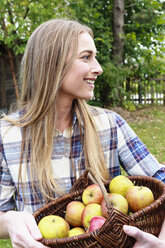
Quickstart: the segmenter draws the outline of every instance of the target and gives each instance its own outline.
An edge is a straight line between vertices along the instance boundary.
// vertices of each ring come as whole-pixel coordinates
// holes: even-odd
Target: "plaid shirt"
[[[114,177],[121,174],[121,165],[129,175],[145,175],[155,177],[165,182],[165,167],[159,164],[157,160],[150,154],[146,147],[137,136],[121,116],[109,110],[94,107],[90,107],[96,123],[105,158],[107,166],[112,177]],[[24,178],[23,185],[25,190],[24,195],[26,202],[23,201],[23,195],[20,187],[19,195],[20,207],[19,209],[18,194],[18,179],[21,144],[22,139],[21,128],[14,126],[7,122],[1,120],[0,123],[0,211],[7,211],[12,209],[25,210],[32,213],[44,204],[44,200],[40,191],[38,194],[40,201],[35,196],[32,190],[32,187],[29,176],[29,170],[26,171],[24,163],[23,165],[23,170]],[[82,151],[81,137],[76,115],[75,114],[72,125],[72,133],[67,129],[62,133],[57,130],[55,131],[52,158],[52,166],[54,178],[61,178],[62,186],[66,189],[67,193],[75,181],[75,179],[71,163],[70,148],[70,135],[72,135],[72,157],[76,172],[76,177],[79,178],[79,166],[82,174],[85,170],[84,155]],[[16,113],[11,117],[18,118],[19,114]]]

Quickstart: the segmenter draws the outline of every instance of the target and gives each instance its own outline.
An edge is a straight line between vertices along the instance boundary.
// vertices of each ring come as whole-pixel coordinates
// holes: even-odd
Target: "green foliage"
[[[112,56],[113,40],[113,1],[81,0],[79,4],[75,8],[75,12],[78,19],[79,20],[88,25],[94,30],[96,46],[99,52],[98,59],[104,70],[104,72],[98,79],[95,89],[95,98],[90,103],[103,106],[116,105],[122,105],[125,98],[129,98],[132,89],[127,92],[124,86],[127,81],[133,81],[136,85],[138,79],[142,85],[151,78],[162,73],[165,67],[165,63],[162,58],[164,54],[164,44],[163,39],[165,36],[164,28],[165,24],[165,16],[162,10],[162,3],[158,0],[133,0],[135,1],[129,0],[125,1],[125,22],[124,27],[125,35],[124,40],[123,61],[123,65],[117,66],[113,60]],[[88,11],[84,11],[84,6],[85,6]]]
[[[136,110],[136,108],[132,101],[128,100],[123,100],[122,105],[124,108],[131,112]]]
[[[158,60],[164,56],[164,44],[163,40],[165,36],[165,15],[162,11],[162,4],[160,1],[150,0],[137,1],[127,0],[126,2],[125,9],[126,13],[125,18],[125,36],[124,59],[124,64],[131,67],[135,72],[134,77],[142,79],[153,77],[156,73],[160,73],[160,69],[162,69],[165,63],[160,67]]]
[[[27,41],[29,37],[35,28],[40,24],[45,21],[53,18],[68,17],[74,15],[74,11],[69,7],[69,1],[61,0],[52,1],[39,0],[41,1],[36,0],[30,1],[32,0],[4,0],[1,4],[0,19],[1,20],[0,25],[0,44],[4,44],[7,47],[12,48],[13,53],[17,55],[23,53]]]
[[[120,66],[116,66],[113,62],[109,61],[110,62],[104,63],[103,68],[104,73],[99,77],[97,83],[95,84],[100,86],[94,91],[98,94],[94,94],[98,96],[99,96],[100,101],[107,107],[111,105],[112,106],[121,105],[124,97],[126,93],[125,92],[123,85],[126,78],[130,76],[128,75],[131,73],[128,69],[126,70],[122,65]]]

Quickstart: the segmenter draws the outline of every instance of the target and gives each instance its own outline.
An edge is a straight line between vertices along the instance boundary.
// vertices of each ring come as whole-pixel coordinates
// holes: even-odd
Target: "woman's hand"
[[[158,238],[151,234],[144,232],[137,228],[138,227],[124,225],[123,228],[124,232],[128,235],[135,238],[136,239],[135,246],[134,244],[133,248],[165,248],[165,240],[162,240]]]
[[[39,240],[43,238],[36,223],[34,217],[30,214],[26,212],[9,211],[4,214],[5,222],[8,231],[12,244],[13,248],[46,248]]]

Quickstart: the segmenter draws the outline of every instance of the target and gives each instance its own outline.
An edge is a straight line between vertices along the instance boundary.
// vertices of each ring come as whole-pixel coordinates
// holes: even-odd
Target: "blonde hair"
[[[23,134],[19,176],[19,180],[22,180],[21,173],[22,163],[23,159],[28,160],[30,146],[30,174],[33,187],[36,194],[36,188],[39,188],[43,194],[46,201],[53,197],[52,191],[61,194],[62,191],[53,177],[51,161],[53,142],[53,135],[55,127],[55,115],[56,117],[55,106],[56,100],[60,89],[60,85],[63,79],[69,70],[77,50],[78,40],[79,34],[82,32],[88,32],[93,38],[93,33],[90,28],[75,21],[71,21],[62,19],[53,19],[42,24],[33,32],[27,43],[26,49],[22,60],[21,69],[21,77],[22,91],[18,109],[23,109],[23,114],[19,120],[11,120],[7,117],[5,118],[14,124],[23,128]],[[87,103],[83,100],[78,99],[73,102],[74,109],[77,114],[79,123],[83,120],[85,133],[82,137],[84,145],[85,162],[87,167],[88,166],[94,167],[98,174],[99,174],[103,181],[108,179],[108,171],[105,165],[105,160],[99,138],[94,121],[88,109]],[[72,54],[69,56],[71,50]]]

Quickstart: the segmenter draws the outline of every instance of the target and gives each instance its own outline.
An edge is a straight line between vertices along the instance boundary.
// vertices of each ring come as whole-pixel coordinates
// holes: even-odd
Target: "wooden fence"
[[[129,86],[127,85],[126,84],[125,89],[128,93],[129,91],[127,99],[129,99],[135,103],[136,105],[139,104],[152,104],[150,105],[156,104],[165,105],[165,75],[163,75],[161,76],[156,78],[152,78],[149,80],[143,81],[139,80],[131,82],[129,82]]]

